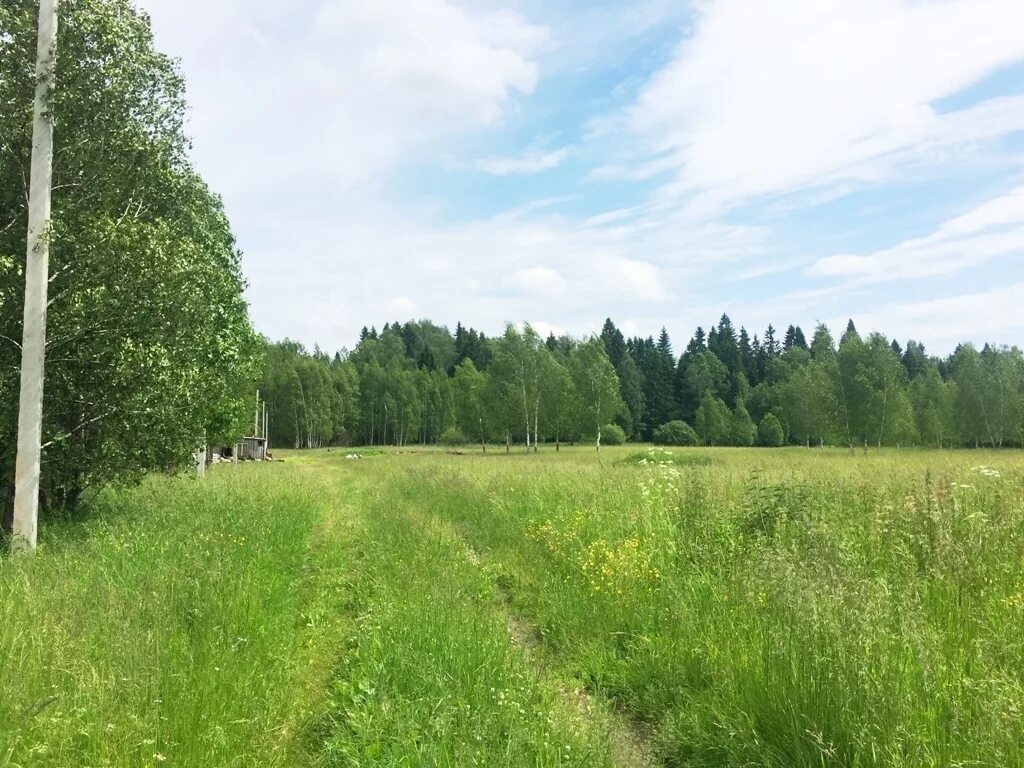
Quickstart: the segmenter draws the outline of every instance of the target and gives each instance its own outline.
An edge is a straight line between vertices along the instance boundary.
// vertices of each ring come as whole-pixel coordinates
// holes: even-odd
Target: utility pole
[[[54,78],[58,21],[58,0],[40,0],[30,186],[27,249],[25,276],[25,294],[13,529],[15,553],[35,550],[37,540],[41,463],[42,417],[49,269],[49,252],[53,155],[53,117],[51,109],[51,94]]]

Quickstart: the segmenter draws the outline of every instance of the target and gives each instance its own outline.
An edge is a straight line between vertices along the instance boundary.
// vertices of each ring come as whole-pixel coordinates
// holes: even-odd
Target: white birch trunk
[[[50,102],[54,78],[58,21],[58,0],[40,0],[30,188],[23,334],[13,528],[15,552],[35,550],[37,541],[41,464],[42,415],[45,357],[46,313],[48,299],[50,222],[53,157],[53,119]]]

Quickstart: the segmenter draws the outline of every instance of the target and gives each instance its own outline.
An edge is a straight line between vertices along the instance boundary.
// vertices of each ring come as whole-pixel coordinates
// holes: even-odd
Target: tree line
[[[828,326],[819,323],[809,339],[801,327],[791,325],[781,334],[772,326],[754,337],[724,314],[716,326],[697,329],[678,357],[664,328],[658,337],[626,337],[609,318],[598,335],[582,340],[566,336],[542,338],[530,325],[510,326],[493,338],[459,323],[454,333],[427,320],[387,323],[381,331],[364,327],[355,350],[328,355],[317,347],[311,352],[295,342],[268,343],[263,388],[270,416],[270,439],[275,446],[309,448],[333,445],[396,445],[468,442],[524,446],[535,451],[541,443],[647,441],[674,445],[747,446],[756,445],[999,447],[1024,444],[1024,357],[1018,348],[963,344],[947,357],[930,356],[918,341],[901,344],[878,332],[862,336],[851,320],[837,343]]]

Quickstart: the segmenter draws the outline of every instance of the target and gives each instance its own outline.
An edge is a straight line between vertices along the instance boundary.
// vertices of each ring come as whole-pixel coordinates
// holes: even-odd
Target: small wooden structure
[[[240,439],[236,444],[234,448],[234,457],[240,461],[265,461],[267,458],[267,438],[263,437],[251,436]]]

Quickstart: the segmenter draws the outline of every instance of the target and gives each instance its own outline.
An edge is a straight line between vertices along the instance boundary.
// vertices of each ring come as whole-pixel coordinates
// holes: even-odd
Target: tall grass
[[[611,744],[616,722],[573,692],[582,685],[649,736],[662,763],[672,766],[1024,766],[1024,472],[1020,454],[733,450],[654,452],[577,450],[527,455],[387,454],[352,462],[337,453],[290,454],[286,465],[221,468],[203,483],[156,477],[137,490],[104,493],[86,523],[50,524],[36,557],[0,561],[0,766],[538,766],[631,764]],[[522,633],[535,627],[540,646],[524,648]]]
[[[187,766],[272,766],[290,763],[289,751],[310,648],[304,610],[315,585],[307,569],[310,540],[322,513],[318,498],[298,483],[269,479],[269,472],[247,467],[243,473],[217,473],[207,483],[155,478],[137,490],[104,494],[88,522],[50,526],[35,557],[0,560],[0,766],[140,766],[166,763]]]
[[[442,521],[422,517],[414,499],[396,499],[387,484],[379,492],[367,492],[359,508],[367,522],[351,597],[357,618],[339,659],[331,689],[330,707],[312,727],[313,741],[321,745],[317,766],[383,765],[506,766],[608,766],[606,737],[559,698],[554,682],[530,665],[522,650],[512,645],[501,597],[474,561],[473,555]]]
[[[425,467],[394,485],[391,492],[452,523],[480,550],[521,611],[542,626],[549,654],[568,671],[653,728],[665,764],[695,766],[787,766],[1024,765],[1024,572],[1024,477],[1016,454],[887,453],[852,457],[843,452],[683,451],[637,457],[614,466],[594,462],[510,464],[478,459]]]
[[[0,560],[0,766],[338,766],[361,765],[599,766],[609,764],[606,734],[560,698],[559,688],[510,641],[502,598],[446,524],[421,518],[413,505],[395,505],[373,471],[293,456],[287,466],[222,468],[203,482],[155,477],[135,491],[109,491],[98,500],[87,523],[49,524],[40,551],[32,558]]]

